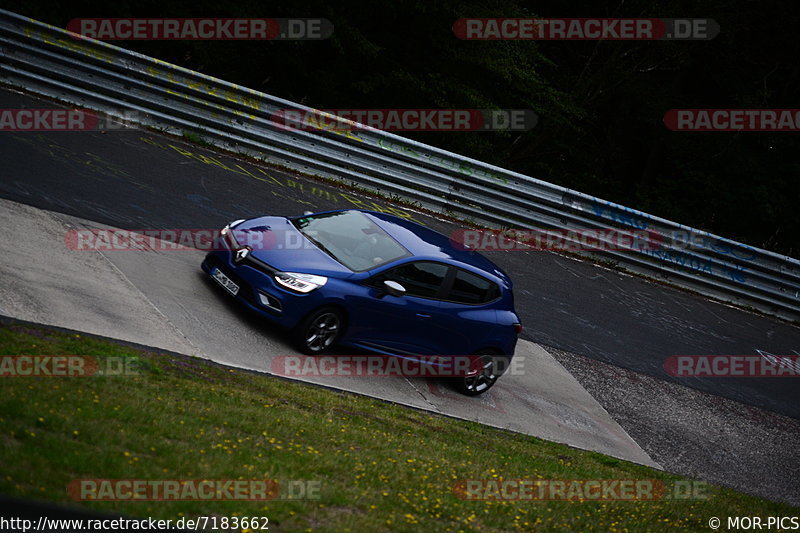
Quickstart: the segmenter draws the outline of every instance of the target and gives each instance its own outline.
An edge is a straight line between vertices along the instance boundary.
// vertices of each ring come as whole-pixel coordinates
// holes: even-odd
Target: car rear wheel
[[[294,342],[299,351],[308,355],[317,355],[322,353],[336,342],[343,330],[344,318],[340,311],[331,307],[324,307],[311,312],[294,331]]]
[[[472,355],[469,371],[463,376],[455,378],[454,385],[459,392],[468,396],[474,396],[482,394],[492,387],[503,372],[508,361],[507,358],[491,350],[481,350]]]

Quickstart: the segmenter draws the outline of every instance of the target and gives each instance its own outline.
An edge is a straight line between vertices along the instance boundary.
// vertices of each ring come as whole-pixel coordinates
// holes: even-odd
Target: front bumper
[[[286,328],[292,328],[298,323],[311,311],[324,303],[323,293],[319,290],[304,294],[291,293],[277,284],[272,275],[276,271],[268,265],[246,260],[236,264],[233,260],[233,252],[227,249],[209,251],[201,265],[204,272],[210,276],[214,269],[218,269],[226,276],[239,286],[239,291],[233,298],[265,318]],[[225,294],[232,296],[226,290]]]

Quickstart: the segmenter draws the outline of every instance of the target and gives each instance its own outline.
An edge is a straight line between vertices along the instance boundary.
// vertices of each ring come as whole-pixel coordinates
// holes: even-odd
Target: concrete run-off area
[[[0,224],[19,230],[0,233],[0,276],[6,281],[0,288],[0,313],[9,317],[77,330],[208,359],[231,366],[268,373],[274,358],[296,353],[287,342],[284,333],[247,312],[204,277],[199,268],[203,253],[193,250],[153,250],[82,251],[69,249],[64,238],[72,229],[109,228],[89,221],[0,199]],[[299,379],[453,417],[470,420],[593,451],[653,467],[660,468],[568,371],[538,344],[523,340],[518,343],[515,370],[502,377],[492,390],[482,396],[470,398],[457,393],[441,380],[426,378],[315,377]]]

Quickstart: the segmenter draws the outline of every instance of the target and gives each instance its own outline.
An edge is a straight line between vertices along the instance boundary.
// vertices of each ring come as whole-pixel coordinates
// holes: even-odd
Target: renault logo
[[[242,261],[246,258],[250,251],[248,248],[242,248],[237,250],[236,251],[234,257],[234,261],[238,263]]]

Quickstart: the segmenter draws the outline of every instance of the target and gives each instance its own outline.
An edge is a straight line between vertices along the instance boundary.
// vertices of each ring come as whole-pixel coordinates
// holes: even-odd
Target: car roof
[[[364,213],[408,250],[413,255],[415,260],[426,259],[453,262],[479,271],[484,274],[510,285],[510,279],[504,271],[486,257],[474,251],[456,249],[448,237],[430,228],[395,215],[365,210],[352,210]]]

